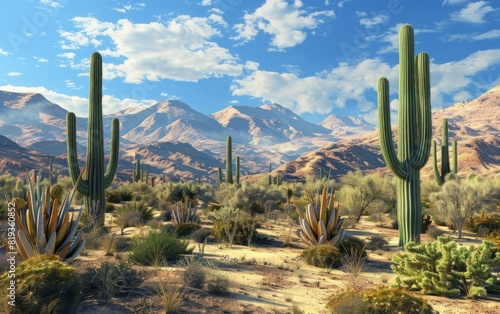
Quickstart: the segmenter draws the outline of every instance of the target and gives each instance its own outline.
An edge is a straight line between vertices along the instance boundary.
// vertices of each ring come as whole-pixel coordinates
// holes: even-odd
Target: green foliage
[[[384,247],[385,246],[389,244],[389,243],[384,237],[380,236],[372,236],[371,238],[370,236],[368,243],[367,243],[365,248],[369,250],[382,250]]]
[[[87,155],[81,183],[78,186],[78,192],[85,196],[85,206],[92,218],[98,226],[104,226],[105,202],[106,204],[105,189],[110,186],[114,179],[118,165],[119,143],[119,123],[118,119],[114,118],[111,123],[111,137],[110,156],[106,170],[104,173],[104,138],[102,108],[102,57],[97,51],[91,54],[90,63],[90,75],[89,112],[87,138]],[[68,112],[66,122],[67,128],[66,132],[67,136],[67,153],[68,166],[71,179],[75,183],[80,177],[81,172],[78,161],[76,138],[76,117],[74,113]]]
[[[211,231],[207,229],[198,229],[191,234],[190,237],[194,242],[199,243],[204,243],[208,237],[211,233]]]
[[[74,260],[79,254],[85,245],[85,241],[82,236],[83,230],[76,231],[82,215],[82,210],[76,212],[76,218],[74,212],[70,214],[71,204],[73,197],[80,182],[78,179],[75,183],[76,185],[74,189],[68,193],[61,203],[60,199],[63,193],[63,188],[57,184],[53,185],[47,184],[43,190],[38,179],[36,185],[36,191],[44,191],[36,195],[34,186],[29,179],[29,188],[26,201],[19,199],[14,199],[13,202],[16,208],[16,213],[15,220],[17,233],[15,233],[16,243],[16,248],[21,258],[24,259],[39,254],[57,255],[69,262]],[[51,196],[50,191],[52,191],[55,198]]]
[[[133,243],[129,257],[131,261],[140,265],[148,266],[157,265],[165,265],[169,261],[177,260],[181,254],[191,253],[192,249],[188,249],[189,241],[177,239],[174,235],[156,231],[150,231],[145,235],[141,235],[137,236],[133,239]]]
[[[176,226],[175,233],[178,238],[189,237],[192,233],[201,228],[200,224],[188,222],[189,223],[181,223],[177,225]]]
[[[483,206],[484,201],[489,198],[488,189],[483,181],[475,179],[473,180],[447,180],[443,185],[441,191],[430,195],[430,199],[435,205],[440,216],[444,218],[446,222],[452,224],[454,228],[458,231],[458,238],[461,238],[463,228],[467,219],[475,213],[479,212]]]
[[[106,204],[105,208],[105,212],[107,213],[111,213],[115,211],[116,209],[116,207],[112,204]]]
[[[485,296],[488,291],[500,291],[500,284],[497,278],[491,273],[491,266],[494,261],[492,257],[493,243],[485,242],[476,248],[472,245],[468,248],[458,247],[451,237],[438,237],[437,241],[418,245],[412,242],[405,245],[405,253],[394,255],[393,260],[396,265],[392,266],[394,273],[398,275],[396,279],[399,285],[405,288],[422,290],[422,293],[452,297],[463,294],[469,297],[478,297]]]
[[[154,208],[149,207],[144,203],[140,202],[142,203],[132,202],[134,203],[126,203],[125,208],[129,211],[136,211],[140,213],[141,217],[141,223],[145,223],[149,221],[154,218]]]
[[[107,261],[105,261],[86,269],[82,276],[84,284],[84,293],[93,295],[97,300],[102,301],[109,300],[122,293],[128,293],[141,284],[143,280],[142,276],[137,271],[133,269],[131,264],[121,261],[118,264]]]
[[[307,247],[302,253],[302,255],[307,264],[323,268],[335,268],[341,266],[341,258],[342,254],[338,248],[328,243],[326,244],[319,244]]]
[[[113,190],[106,190],[106,200],[111,203],[118,204],[122,201],[121,194],[119,191]]]
[[[216,295],[222,295],[227,293],[229,289],[230,282],[228,277],[226,275],[218,273],[214,273],[209,276],[209,278],[207,281],[207,289],[209,293]]]
[[[426,163],[429,157],[432,131],[429,60],[427,53],[423,52],[414,57],[414,35],[413,28],[407,24],[401,27],[399,34],[399,92],[398,115],[398,133],[397,154],[394,147],[390,113],[389,82],[386,78],[380,78],[378,82],[379,133],[382,152],[385,162],[398,179],[397,190],[397,205],[398,211],[400,246],[412,241],[420,243],[421,223],[420,180],[420,170]]]
[[[398,313],[432,314],[436,313],[428,303],[421,298],[414,296],[407,291],[396,288],[382,287],[358,291],[346,290],[332,297],[326,306],[334,313],[364,313],[375,314]]]
[[[142,216],[139,211],[135,210],[131,207],[126,206],[122,206],[117,208],[114,215],[115,216],[114,223],[119,226],[121,231],[121,235],[124,235],[124,229],[128,227],[136,227],[140,225],[142,221]]]
[[[449,155],[448,140],[448,119],[444,118],[442,124],[442,131],[441,154],[441,173],[439,173],[437,162],[437,158],[436,141],[433,141],[433,169],[435,181],[441,186],[445,181],[446,176],[450,173],[457,174],[457,142],[455,139],[453,142],[453,153],[452,168],[450,169]]]
[[[121,186],[118,188],[118,192],[120,193],[121,200],[125,202],[131,201],[133,197],[133,195],[132,191],[129,190],[125,187]]]
[[[354,251],[355,252],[360,252],[361,257],[367,258],[366,247],[366,243],[362,240],[353,236],[348,236],[337,246],[341,255],[344,255],[349,254]]]
[[[81,294],[81,284],[77,272],[71,267],[60,260],[58,256],[48,255],[36,255],[25,260],[17,265],[15,274],[17,283],[15,287],[15,307],[7,305],[7,293],[2,293],[2,304],[7,308],[10,313],[22,314],[59,313],[70,313],[76,306]],[[8,292],[10,281],[14,279],[9,277],[6,271],[0,278],[0,286],[3,292]]]
[[[215,220],[214,225],[212,232],[213,237],[217,240],[226,243],[241,245],[248,245],[249,239],[250,243],[254,241],[257,235],[256,228],[257,223],[255,219],[250,217],[242,218],[235,218],[237,217],[226,220]],[[232,240],[230,239],[231,235],[228,235],[228,230],[231,234],[234,230],[234,237]],[[251,233],[251,239],[248,238]]]
[[[188,265],[183,274],[183,283],[192,288],[198,289],[202,289],[205,284],[207,275],[206,272],[205,268],[200,263],[196,262],[193,262]]]
[[[495,215],[482,213],[483,214],[477,214],[470,217],[466,220],[466,227],[470,230],[474,232],[478,232],[478,230],[482,225],[482,227],[486,227],[488,229],[489,233],[493,232],[496,230],[500,230],[500,217],[499,217]]]

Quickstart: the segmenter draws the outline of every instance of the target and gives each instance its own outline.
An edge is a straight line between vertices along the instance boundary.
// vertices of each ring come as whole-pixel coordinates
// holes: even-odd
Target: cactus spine
[[[431,116],[429,59],[427,54],[423,52],[414,57],[414,39],[413,30],[410,25],[404,25],[401,29],[399,35],[400,70],[399,87],[398,132],[398,151],[396,155],[392,141],[389,95],[389,84],[387,78],[380,78],[378,82],[378,95],[379,129],[381,146],[384,158],[388,166],[394,173],[398,179],[397,190],[397,205],[399,232],[399,244],[403,245],[411,241],[420,243],[421,223],[420,182],[420,170],[426,163],[429,157],[431,138]]]
[[[451,172],[455,174],[457,173],[457,142],[455,139],[452,144],[453,149],[452,160],[452,169],[450,170],[449,156],[448,139],[448,120],[443,118],[442,127],[442,132],[441,155],[441,175],[439,172],[437,164],[436,145],[436,141],[433,141],[433,170],[435,179],[438,184],[441,185],[445,182],[445,176]]]
[[[236,184],[240,184],[240,157],[236,157],[236,176],[235,178]]]
[[[226,183],[232,184],[233,182],[232,169],[232,140],[230,136],[227,137],[226,148]]]
[[[91,55],[90,68],[89,114],[88,123],[87,153],[84,172],[81,180],[77,188],[79,192],[85,196],[85,205],[93,222],[98,226],[104,226],[105,189],[110,186],[115,176],[118,164],[119,142],[119,122],[116,118],[112,120],[111,131],[111,144],[109,161],[106,170],[104,168],[104,150],[103,131],[102,108],[102,59],[99,53],[95,52]],[[69,173],[74,184],[80,175],[80,170],[78,162],[76,143],[76,118],[74,113],[68,111],[67,118],[67,141],[68,161]]]

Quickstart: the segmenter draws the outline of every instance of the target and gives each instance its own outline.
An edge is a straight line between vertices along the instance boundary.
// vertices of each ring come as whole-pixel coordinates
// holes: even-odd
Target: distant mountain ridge
[[[202,114],[181,101],[167,100],[146,108],[126,109],[104,117],[105,140],[109,140],[111,118],[117,116],[121,123],[119,178],[125,180],[130,177],[135,157],[141,157],[141,163],[153,173],[166,175],[173,178],[191,178],[200,175],[207,180],[215,180],[216,167],[223,166],[225,155],[225,139],[229,134],[233,139],[233,157],[240,156],[242,160],[242,171],[246,174],[267,173],[269,163],[278,166],[275,170],[291,178],[299,179],[317,172],[328,173],[330,168],[334,177],[355,170],[387,172],[379,147],[376,127],[358,118],[345,116],[330,116],[316,125],[306,121],[291,111],[277,104],[268,104],[260,107],[240,106],[231,106],[211,115]],[[65,168],[65,128],[66,110],[52,103],[39,94],[0,91],[0,142],[1,172],[12,171],[16,173],[47,165],[48,156],[55,156],[59,167]],[[459,170],[488,174],[500,172],[500,109],[500,85],[474,100],[460,103],[433,113],[433,139],[440,143],[441,119],[449,118],[450,140],[457,139],[459,143]],[[85,118],[77,118],[77,132],[80,156],[85,156],[87,122]],[[429,162],[424,169],[425,173],[431,173]]]

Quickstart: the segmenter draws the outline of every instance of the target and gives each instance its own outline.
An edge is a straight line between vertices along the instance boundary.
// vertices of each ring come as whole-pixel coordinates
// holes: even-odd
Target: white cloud
[[[362,17],[359,21],[360,25],[362,25],[368,28],[370,28],[376,25],[384,23],[388,21],[389,21],[390,17],[388,15],[384,14],[375,15],[371,17],[365,17],[368,15],[364,12],[361,12],[365,14],[359,15],[357,16]]]
[[[460,91],[453,96],[453,100],[456,102],[458,102],[466,100],[470,100],[472,99],[472,95],[467,91]]]
[[[376,122],[368,116],[375,114],[376,97],[368,96],[376,90],[377,81],[382,75],[389,79],[391,98],[398,95],[398,65],[391,66],[378,59],[367,59],[355,65],[341,63],[334,69],[314,76],[300,77],[293,73],[281,73],[257,70],[246,77],[234,81],[232,88],[233,96],[248,96],[278,103],[298,113],[312,113],[327,114],[331,112],[334,107],[343,107],[347,105],[355,104],[363,117],[370,122]],[[451,99],[472,98],[463,91],[472,88],[484,89],[493,87],[477,83],[477,76],[487,69],[500,65],[500,49],[493,49],[473,53],[462,60],[440,64],[431,62],[430,68],[431,74],[431,94],[432,108],[436,109],[448,104]],[[391,109],[397,108],[397,100],[391,99]],[[492,81],[499,82],[500,78],[494,77]]]
[[[74,59],[76,55],[74,52],[68,52],[64,53],[61,53],[57,55],[59,57],[69,59]]]
[[[64,30],[60,33],[63,38],[62,46],[77,49],[83,46],[95,45],[99,48],[106,43],[106,48],[102,47],[102,55],[125,60],[120,63],[115,63],[108,58],[104,59],[108,73],[107,78],[122,77],[126,82],[139,83],[146,79],[152,81],[163,79],[169,79],[183,81],[197,81],[203,78],[240,75],[244,69],[244,65],[238,63],[237,56],[232,55],[228,49],[221,47],[211,39],[222,35],[214,25],[220,25],[223,21],[213,15],[207,18],[195,17],[181,15],[166,22],[134,23],[126,19],[122,19],[115,23],[104,22],[92,17],[77,17],[73,19],[78,30],[74,32]]]
[[[444,0],[443,3],[443,5],[454,5],[463,3],[469,0]]]
[[[431,64],[432,86],[431,94],[433,102],[433,107],[442,107],[444,102],[444,97],[448,95],[453,96],[466,88],[476,86],[474,76],[492,67],[500,65],[500,49],[489,49],[491,50],[478,51],[461,60],[442,64]]]
[[[40,0],[40,3],[44,5],[46,5],[54,9],[57,9],[63,7],[59,2],[51,0]]]
[[[113,8],[113,10],[121,13],[125,13],[132,10],[134,11],[138,11],[143,9],[145,7],[145,3],[137,3],[135,4],[128,4],[117,8]]]
[[[7,52],[1,48],[0,49],[0,55],[2,55],[6,56],[10,54],[10,53]]]
[[[238,96],[246,95],[264,100],[278,103],[298,113],[314,113],[325,114],[330,113],[333,107],[344,107],[348,100],[354,100],[357,104],[359,110],[367,111],[373,107],[374,103],[366,99],[364,93],[368,90],[374,90],[379,76],[384,74],[393,82],[396,78],[396,71],[377,59],[368,59],[354,66],[350,66],[346,63],[340,63],[338,67],[315,76],[301,78],[295,73],[281,73],[258,70],[246,77],[235,81],[232,87],[233,95]]]
[[[490,12],[494,11],[493,7],[489,6],[487,1],[479,1],[470,3],[464,8],[460,11],[454,12],[451,15],[452,20],[460,22],[472,23],[476,24],[485,23],[484,16]]]
[[[202,6],[211,6],[212,4],[212,0],[202,0],[201,3]]]
[[[450,41],[459,40],[477,41],[484,40],[500,38],[500,29],[495,29],[483,33],[463,34],[459,34],[451,35],[449,38]]]
[[[31,87],[23,86],[5,85],[0,87],[0,90],[4,90],[8,91],[17,92],[40,93],[50,101],[60,106],[69,111],[73,112],[78,116],[88,117],[88,98],[63,94],[48,89],[44,87]],[[157,103],[157,100],[138,100],[127,98],[120,99],[112,96],[104,95],[102,100],[103,108],[103,114],[110,114],[126,108],[143,108]]]
[[[46,59],[41,57],[35,56],[34,55],[34,59],[41,63],[47,63],[50,62]]]
[[[307,35],[306,30],[314,29],[326,21],[322,18],[333,18],[334,14],[333,10],[323,11],[317,11],[309,13],[302,9],[303,3],[299,0],[295,0],[293,4],[289,4],[283,0],[266,0],[266,2],[252,13],[245,13],[244,18],[245,22],[233,26],[238,34],[231,39],[247,42],[254,39],[261,31],[272,36],[271,44],[272,50],[281,50],[292,47],[302,43],[306,39]]]
[[[14,77],[20,76],[24,73],[18,72],[10,72],[6,74],[9,75],[7,76]]]

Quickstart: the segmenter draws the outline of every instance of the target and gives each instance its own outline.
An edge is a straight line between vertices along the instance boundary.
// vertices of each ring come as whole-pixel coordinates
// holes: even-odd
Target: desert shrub
[[[173,224],[166,224],[161,227],[161,232],[163,232],[167,234],[174,235],[175,237],[176,231],[176,226]]]
[[[0,202],[0,221],[7,220],[8,216],[8,205],[4,202]]]
[[[406,291],[398,288],[379,287],[371,289],[358,291],[346,290],[331,298],[326,306],[334,313],[370,313],[375,314],[398,313],[414,313],[429,314],[436,313],[428,303],[423,299],[413,295]]]
[[[118,226],[119,226],[121,231],[121,235],[124,235],[124,229],[128,227],[136,227],[140,225],[141,223],[141,218],[142,216],[140,212],[136,210],[131,209],[131,208],[126,206],[122,206],[117,209],[115,213],[115,217],[114,222]]]
[[[382,250],[384,246],[388,245],[389,243],[384,237],[380,236],[374,236],[370,237],[368,242],[365,247],[365,248],[369,250]]]
[[[144,278],[135,270],[131,266],[131,264],[122,261],[118,264],[105,261],[86,269],[82,276],[83,282],[85,283],[84,292],[87,294],[93,295],[96,299],[101,301],[110,299],[122,293],[128,293],[141,284]]]
[[[174,235],[166,233],[151,230],[145,235],[140,235],[134,238],[132,247],[129,256],[130,260],[135,263],[146,266],[166,264],[168,261],[177,260],[181,254],[191,253],[193,249],[188,249],[189,241],[177,239]]]
[[[362,291],[358,291],[344,290],[338,294],[331,297],[326,306],[330,309],[332,314],[357,313],[367,313],[367,309],[368,307],[364,299]]]
[[[118,190],[119,194],[120,192],[121,199],[122,201],[127,202],[132,201],[133,195],[132,191],[131,191],[124,187],[120,187]]]
[[[204,243],[210,234],[211,233],[210,230],[204,229],[197,229],[199,230],[195,230],[190,236],[190,237],[194,242],[199,243]]]
[[[430,237],[434,239],[436,239],[440,236],[442,236],[445,232],[437,227],[436,225],[432,224],[431,224],[426,232],[426,234]]]
[[[250,239],[250,243],[254,241],[257,235],[256,228],[257,221],[253,218],[243,218],[235,219],[237,218],[226,221],[216,220],[213,229],[212,234],[216,240],[221,241],[226,243],[230,243],[230,240],[226,230],[233,232],[234,230],[234,237],[232,243],[239,245],[248,245]],[[249,238],[246,237],[251,235],[251,237]]]
[[[251,214],[252,216],[258,214],[264,214],[265,212],[265,208],[263,204],[257,201],[255,201],[251,203],[247,210],[247,212]]]
[[[154,218],[154,209],[149,207],[144,203],[143,202],[139,203],[133,202],[135,203],[129,203],[125,205],[126,208],[131,211],[136,211],[140,212],[141,216],[141,223],[145,223]]]
[[[346,236],[343,241],[337,246],[341,255],[349,254],[353,251],[361,251],[361,256],[363,257],[367,257],[367,254],[365,249],[366,245],[364,241],[358,238],[351,236]]]
[[[74,269],[61,261],[58,256],[52,255],[38,255],[27,259],[16,266],[16,279],[17,283],[14,290],[15,296],[15,307],[7,304],[9,300],[7,295],[11,279],[6,271],[0,277],[0,288],[7,293],[2,293],[2,306],[8,307],[5,310],[11,313],[27,314],[52,313],[68,313],[72,311],[77,303],[81,293],[81,284],[78,275]]]
[[[341,263],[341,257],[342,255],[337,247],[335,247],[330,244],[319,244],[313,246],[307,247],[302,253],[304,260],[310,265],[317,266],[315,267],[330,268],[339,267]]]
[[[111,213],[115,211],[116,209],[116,208],[113,204],[109,203],[106,203],[105,208],[105,212],[107,213]]]
[[[106,198],[107,202],[112,203],[119,204],[122,200],[121,193],[115,190],[106,190]]]
[[[475,215],[466,220],[466,228],[474,232],[478,232],[479,227],[487,228],[489,232],[492,232],[498,229],[500,229],[500,218],[493,215],[485,215],[484,213],[479,215]]]
[[[396,276],[396,281],[400,287],[411,289],[419,289],[425,294],[448,296],[466,295],[468,297],[476,297],[485,296],[487,292],[500,291],[500,283],[497,277],[492,274],[491,266],[494,262],[492,255],[493,246],[491,242],[483,241],[483,244],[477,247],[458,247],[451,237],[439,237],[434,242],[419,244],[411,242],[405,245],[405,252],[392,256],[395,263],[392,268]]]
[[[181,223],[176,226],[175,233],[178,238],[187,237],[188,237],[195,231],[201,228],[201,225],[200,225],[196,223]]]
[[[432,222],[431,216],[429,214],[425,214],[423,215],[422,216],[422,232],[425,233],[426,233],[428,229]]]
[[[218,273],[212,273],[207,281],[207,288],[208,292],[212,294],[219,295],[225,294],[228,292],[230,283],[229,279],[226,275]]]
[[[204,267],[200,263],[196,262],[191,262],[187,267],[183,274],[183,283],[192,288],[198,289],[202,289],[206,281],[206,271]]]

